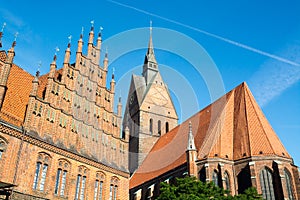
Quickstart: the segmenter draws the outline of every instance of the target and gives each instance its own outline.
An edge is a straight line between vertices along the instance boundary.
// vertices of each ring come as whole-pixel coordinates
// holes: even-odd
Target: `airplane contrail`
[[[128,5],[112,0],[107,0],[105,1],[110,2],[117,5],[131,9],[147,15],[155,17],[171,23],[176,24],[189,29],[202,33],[206,35],[223,41],[228,43],[242,48],[268,57],[294,66],[300,66],[300,64],[297,63],[292,61],[278,56],[246,45],[220,36],[194,27],[165,17],[152,13],[149,12],[135,7]]]

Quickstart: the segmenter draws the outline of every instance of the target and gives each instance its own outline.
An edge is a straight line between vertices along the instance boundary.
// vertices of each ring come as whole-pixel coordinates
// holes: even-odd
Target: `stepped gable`
[[[28,103],[29,97],[32,87],[32,82],[35,76],[33,76],[18,66],[14,64],[12,64],[11,70],[8,78],[6,95],[3,104],[1,111],[1,119],[6,121],[12,124],[17,126],[21,126],[24,120],[25,116],[26,106]],[[5,60],[6,56],[5,52],[1,52],[0,58]],[[5,56],[4,58],[3,53]]]
[[[186,147],[189,129],[189,122],[192,122],[192,131],[194,136],[196,148],[198,152],[198,160],[204,160],[208,158],[221,158],[234,161],[253,156],[278,156],[287,158],[291,158],[257,104],[246,83],[242,83],[231,91],[184,122],[160,138],[153,147],[142,164],[132,176],[130,180],[130,189],[139,185],[163,174],[175,168],[186,164]]]

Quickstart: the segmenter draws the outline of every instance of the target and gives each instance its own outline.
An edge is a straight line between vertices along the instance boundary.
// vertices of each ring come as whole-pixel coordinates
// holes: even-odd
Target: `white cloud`
[[[288,88],[300,80],[300,67],[277,61],[277,60],[270,59],[264,63],[260,68],[252,77],[249,82],[252,92],[260,106],[264,106],[274,98],[278,96]],[[282,52],[282,56],[286,57],[288,59],[292,60],[296,63],[300,63],[300,45],[291,45]]]

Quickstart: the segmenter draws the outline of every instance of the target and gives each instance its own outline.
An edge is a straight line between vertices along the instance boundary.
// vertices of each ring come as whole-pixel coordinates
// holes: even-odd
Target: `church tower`
[[[160,136],[177,126],[178,121],[178,117],[173,103],[167,86],[164,82],[158,68],[158,64],[155,57],[152,39],[152,27],[150,27],[150,35],[148,47],[144,62],[142,76],[132,75],[124,117],[123,126],[123,131],[127,126],[130,132],[129,151],[129,164],[130,172],[133,173],[143,161]]]

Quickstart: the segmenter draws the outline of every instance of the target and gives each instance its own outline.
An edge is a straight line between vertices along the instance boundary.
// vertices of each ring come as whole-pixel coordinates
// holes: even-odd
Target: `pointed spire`
[[[6,25],[6,24],[4,21],[2,28],[0,32],[0,49],[2,46],[2,38],[4,29]]]
[[[189,127],[188,140],[187,151],[196,150],[194,139],[192,131],[192,125],[190,121],[189,123]]]
[[[157,63],[154,52],[152,37],[152,21],[150,21],[150,26],[149,31],[150,33],[148,46],[147,55],[146,53],[144,64],[148,64],[146,63],[151,62],[157,64]]]

